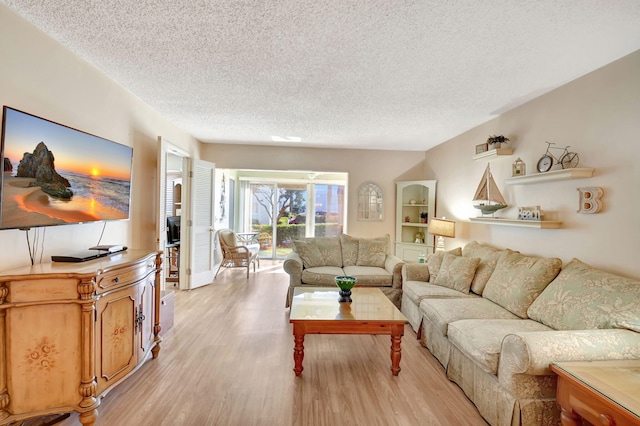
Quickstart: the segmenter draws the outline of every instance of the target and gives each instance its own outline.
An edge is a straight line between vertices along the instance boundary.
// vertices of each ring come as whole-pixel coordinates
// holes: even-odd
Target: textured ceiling
[[[486,121],[499,114],[640,48],[640,0],[460,0],[456,1],[402,0],[243,0],[0,0],[13,10],[159,111],[162,115],[203,142],[241,143],[367,149],[425,150]],[[272,136],[301,137],[303,142],[272,142]]]

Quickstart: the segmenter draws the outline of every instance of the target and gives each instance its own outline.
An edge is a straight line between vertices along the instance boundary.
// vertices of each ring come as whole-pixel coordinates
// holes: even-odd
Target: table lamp
[[[429,223],[428,228],[428,232],[433,235],[437,236],[436,251],[444,251],[444,237],[452,238],[455,237],[455,221],[449,220],[444,219],[432,218]]]

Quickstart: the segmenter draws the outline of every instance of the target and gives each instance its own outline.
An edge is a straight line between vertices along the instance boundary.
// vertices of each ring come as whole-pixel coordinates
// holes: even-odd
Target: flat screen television
[[[4,105],[1,143],[2,171],[2,184],[0,188],[0,229],[27,229],[35,227],[128,219],[130,214],[131,183],[133,148],[8,107]]]
[[[180,228],[181,220],[180,216],[168,216],[167,219],[167,244],[180,244]]]

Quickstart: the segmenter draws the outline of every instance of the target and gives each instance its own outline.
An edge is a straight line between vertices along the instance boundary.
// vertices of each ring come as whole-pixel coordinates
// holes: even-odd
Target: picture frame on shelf
[[[480,154],[488,151],[488,143],[484,143],[476,145],[476,154]]]
[[[516,158],[518,159],[512,164],[512,177],[522,176],[526,175],[526,165],[520,158]]]

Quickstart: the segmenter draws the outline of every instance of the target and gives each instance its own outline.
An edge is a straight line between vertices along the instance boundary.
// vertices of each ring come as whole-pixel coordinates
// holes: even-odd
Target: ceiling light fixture
[[[271,139],[275,142],[300,142],[302,141],[301,137],[291,136],[282,137],[280,136],[272,136]]]

